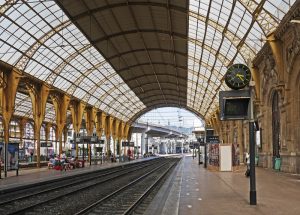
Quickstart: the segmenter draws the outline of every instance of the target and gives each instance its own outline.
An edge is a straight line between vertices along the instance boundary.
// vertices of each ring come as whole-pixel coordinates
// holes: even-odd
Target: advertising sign
[[[19,150],[19,143],[9,143],[8,146],[8,170],[18,170],[18,164],[19,154],[18,156]],[[0,143],[0,156],[3,163],[4,161],[4,143]]]

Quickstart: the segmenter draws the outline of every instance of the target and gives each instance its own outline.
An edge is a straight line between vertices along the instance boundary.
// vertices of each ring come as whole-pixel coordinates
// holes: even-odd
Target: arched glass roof
[[[35,0],[23,1],[5,1],[1,0],[0,35],[0,59],[37,78],[64,91],[73,96],[114,116],[126,121],[132,116],[145,107],[142,103],[99,52],[91,45],[84,35],[68,18],[54,1],[39,1]]]
[[[218,107],[218,91],[226,89],[223,79],[227,67],[234,63],[248,63],[264,45],[266,36],[275,30],[281,20],[295,2],[295,0],[213,0],[167,1],[159,0],[111,1],[89,0],[75,1],[53,0],[0,0],[0,60],[5,62],[83,101],[125,121],[129,120],[145,110],[160,106],[176,106],[194,110],[207,119]],[[27,101],[16,107],[16,114],[23,115],[27,107]],[[23,94],[18,93],[16,102],[28,100]]]

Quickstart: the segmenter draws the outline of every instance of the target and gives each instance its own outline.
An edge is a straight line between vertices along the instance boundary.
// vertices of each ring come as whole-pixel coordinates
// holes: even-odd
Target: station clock
[[[246,65],[242,64],[234,64],[228,69],[225,75],[225,82],[229,88],[230,87],[232,89],[237,90],[241,89],[248,85],[251,79],[251,74],[250,70]]]

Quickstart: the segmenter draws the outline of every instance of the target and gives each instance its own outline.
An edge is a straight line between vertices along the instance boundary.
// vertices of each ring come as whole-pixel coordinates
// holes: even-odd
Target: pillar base
[[[250,205],[256,205],[257,203],[256,195],[256,191],[250,191]]]

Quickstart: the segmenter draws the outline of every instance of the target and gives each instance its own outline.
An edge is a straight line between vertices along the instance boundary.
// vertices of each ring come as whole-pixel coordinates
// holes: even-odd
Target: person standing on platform
[[[31,162],[33,162],[33,151],[31,151],[30,154]]]
[[[131,154],[131,150],[129,148],[127,151],[128,157],[128,161],[130,161]]]
[[[250,157],[249,153],[246,153],[246,162],[247,168],[245,174],[246,177],[249,177],[250,175]]]

